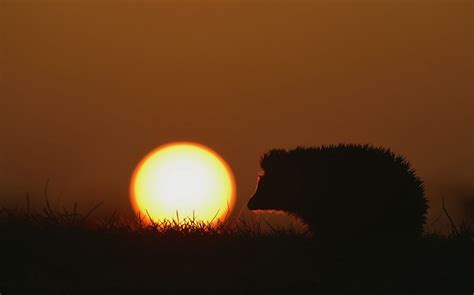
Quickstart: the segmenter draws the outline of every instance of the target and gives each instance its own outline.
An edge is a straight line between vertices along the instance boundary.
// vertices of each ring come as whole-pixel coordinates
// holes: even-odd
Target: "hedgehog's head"
[[[273,149],[263,155],[260,161],[261,172],[258,178],[256,191],[248,203],[249,210],[275,210],[292,211],[293,205],[297,200],[297,196],[301,189],[302,181],[299,170],[288,152],[284,150],[277,149]]]

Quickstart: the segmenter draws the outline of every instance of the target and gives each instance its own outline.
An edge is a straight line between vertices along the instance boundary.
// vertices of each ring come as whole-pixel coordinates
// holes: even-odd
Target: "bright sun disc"
[[[144,216],[149,215],[154,221],[171,220],[190,218],[199,221],[216,223],[218,220],[223,221],[232,210],[235,200],[235,184],[233,175],[228,165],[219,155],[207,147],[193,143],[173,143],[159,147],[147,155],[137,166],[132,177],[130,189],[131,201],[135,212]]]

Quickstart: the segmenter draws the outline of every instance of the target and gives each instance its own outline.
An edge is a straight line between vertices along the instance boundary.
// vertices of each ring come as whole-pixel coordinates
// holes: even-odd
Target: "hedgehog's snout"
[[[258,208],[256,200],[256,194],[254,194],[250,199],[247,205],[248,209],[253,210],[257,210]]]

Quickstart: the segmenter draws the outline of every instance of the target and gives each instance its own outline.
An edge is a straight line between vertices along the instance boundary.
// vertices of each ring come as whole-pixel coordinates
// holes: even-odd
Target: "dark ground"
[[[265,294],[463,294],[471,295],[474,291],[474,263],[473,230],[462,228],[448,236],[427,233],[421,240],[407,242],[395,241],[344,241],[342,232],[340,241],[323,242],[304,234],[275,230],[270,233],[260,233],[258,224],[239,223],[214,229],[204,225],[196,225],[189,221],[178,224],[144,225],[137,220],[127,221],[116,216],[106,220],[99,220],[77,214],[53,212],[47,208],[43,212],[32,214],[3,209],[0,215],[0,295],[19,294]]]

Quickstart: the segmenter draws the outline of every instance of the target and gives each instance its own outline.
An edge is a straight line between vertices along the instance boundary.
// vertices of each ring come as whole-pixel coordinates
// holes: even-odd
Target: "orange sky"
[[[26,191],[39,203],[46,178],[51,178],[51,196],[67,205],[76,200],[83,209],[102,199],[109,208],[129,209],[128,192],[129,179],[136,163],[151,149],[166,142],[178,140],[193,140],[214,148],[227,160],[235,173],[238,187],[237,209],[246,203],[255,186],[259,154],[272,147],[287,147],[345,142],[368,143],[387,146],[407,157],[426,182],[428,195],[434,201],[432,215],[438,215],[440,198],[443,193],[453,211],[459,213],[464,198],[474,198],[474,120],[473,1],[200,1],[21,1],[3,0],[0,4],[0,135],[0,201],[23,201]]]

